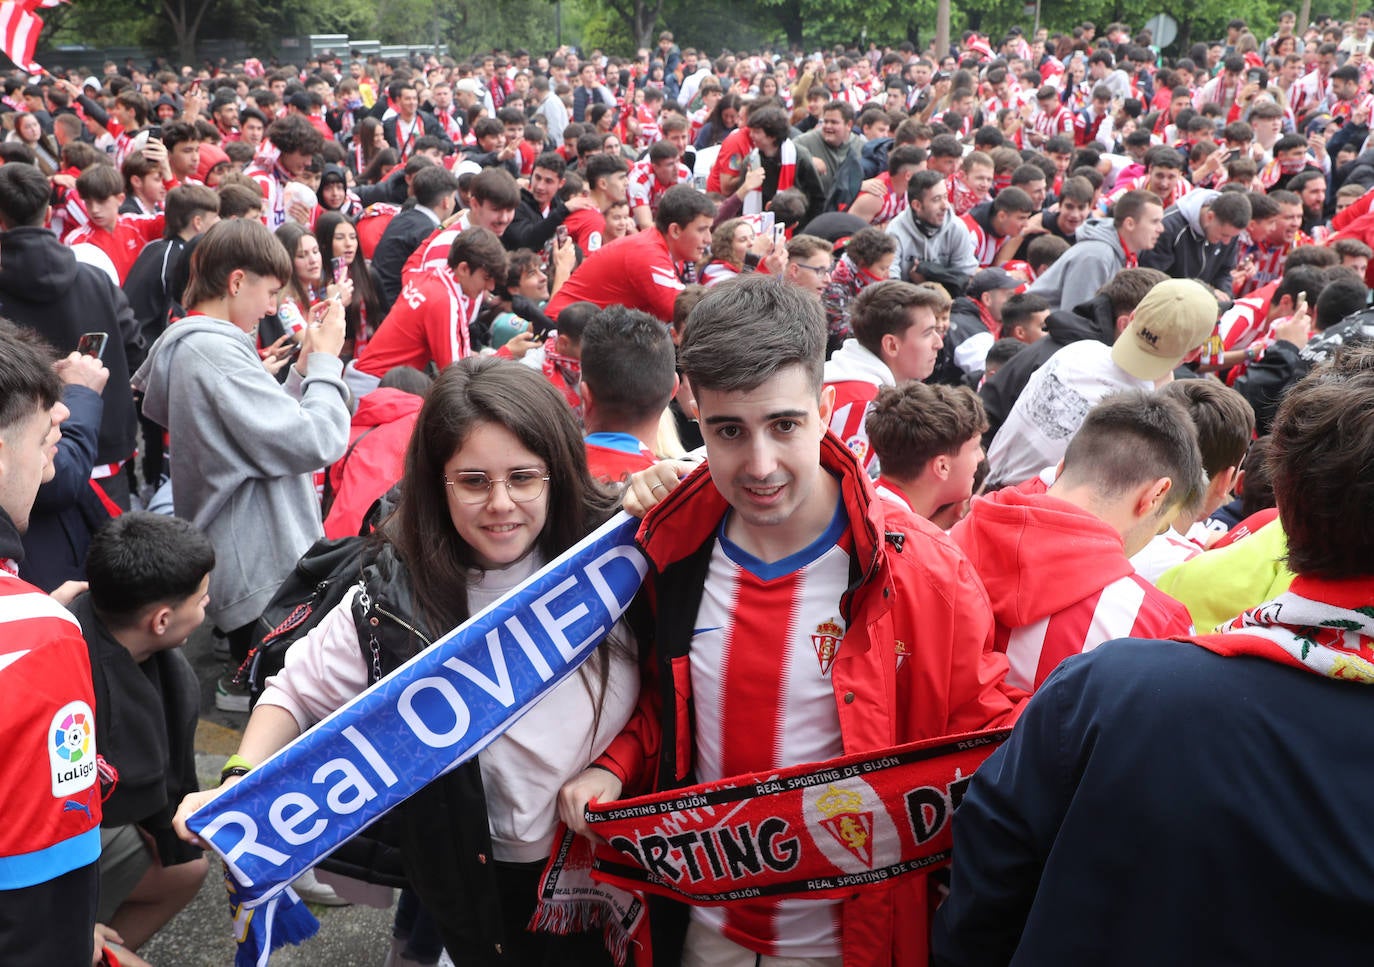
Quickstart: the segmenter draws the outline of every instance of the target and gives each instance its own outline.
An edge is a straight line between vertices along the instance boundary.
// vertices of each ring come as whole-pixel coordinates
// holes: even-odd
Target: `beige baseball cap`
[[[1207,288],[1192,279],[1170,279],[1155,285],[1138,305],[1130,322],[1113,344],[1111,358],[1116,365],[1138,379],[1156,381],[1163,378],[1206,341],[1213,332],[1219,316],[1219,303]]]

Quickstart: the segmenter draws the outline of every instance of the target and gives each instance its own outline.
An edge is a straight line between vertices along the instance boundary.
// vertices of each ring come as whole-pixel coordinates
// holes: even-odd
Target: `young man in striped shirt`
[[[930,523],[875,497],[854,454],[826,430],[833,401],[821,378],[826,329],[822,307],[799,289],[753,274],[713,286],[692,312],[679,360],[696,397],[709,463],[681,481],[665,463],[632,477],[625,506],[646,516],[637,540],[650,558],[654,670],[635,716],[601,759],[560,793],[560,812],[574,830],[586,831],[583,809],[589,800],[610,801],[641,790],[673,788],[1005,723],[1014,715],[1014,697],[1004,690],[1005,659],[991,650],[988,603],[963,555]],[[865,888],[848,900],[749,900],[713,908],[651,903],[656,964],[755,966],[763,956],[811,967],[926,962],[928,906],[925,876]]]

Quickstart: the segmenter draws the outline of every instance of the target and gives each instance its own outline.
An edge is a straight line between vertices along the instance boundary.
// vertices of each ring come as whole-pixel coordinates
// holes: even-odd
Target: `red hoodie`
[[[395,388],[377,388],[361,399],[351,422],[349,449],[343,458],[329,469],[329,478],[334,500],[324,521],[325,536],[331,539],[358,535],[364,516],[376,500],[390,489],[402,476],[405,452],[423,401],[422,397]]]
[[[1013,488],[974,500],[969,515],[952,529],[949,536],[965,552],[985,586],[994,612],[996,650],[1009,656],[1008,684],[1029,690],[1037,688],[1062,660],[1118,637],[1163,638],[1192,633],[1192,622],[1185,607],[1136,574],[1125,553],[1121,535],[1094,515],[1048,493],[1029,494]]]

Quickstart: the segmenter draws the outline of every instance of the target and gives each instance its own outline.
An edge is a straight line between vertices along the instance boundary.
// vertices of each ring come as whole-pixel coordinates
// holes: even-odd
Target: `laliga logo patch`
[[[861,463],[866,461],[869,449],[869,440],[865,437],[860,435],[856,435],[845,441],[846,445],[855,455]]]
[[[827,675],[836,656],[844,634],[844,628],[833,618],[817,626],[816,631],[811,637],[822,675]]]
[[[858,778],[849,778],[836,783],[808,788],[804,793],[803,814],[809,834],[826,858],[846,873],[856,873],[889,866],[900,860],[899,834],[877,794],[869,784]]]
[[[83,701],[74,701],[64,706],[54,715],[50,729],[49,754],[52,777],[52,795],[56,798],[63,798],[91,787],[95,782],[97,776],[92,709]]]

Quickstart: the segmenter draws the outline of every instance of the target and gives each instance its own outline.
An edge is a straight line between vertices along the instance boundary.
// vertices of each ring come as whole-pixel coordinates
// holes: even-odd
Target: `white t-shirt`
[[[987,455],[991,469],[990,483],[1013,486],[1033,477],[1047,466],[1054,466],[1062,459],[1070,440],[1093,405],[1112,392],[1135,389],[1153,389],[1154,383],[1133,377],[1115,364],[1111,357],[1111,347],[1095,340],[1083,340],[1062,348],[1032,376],[994,439]]]

